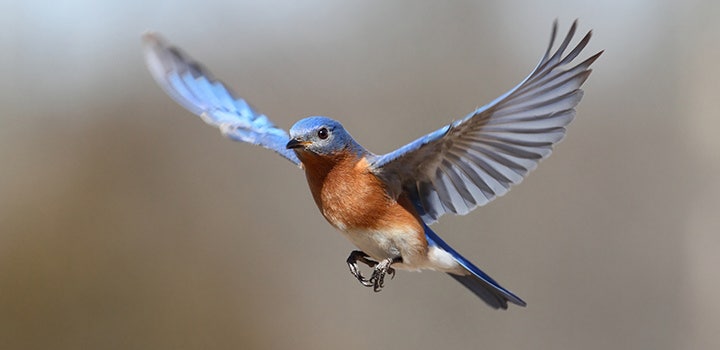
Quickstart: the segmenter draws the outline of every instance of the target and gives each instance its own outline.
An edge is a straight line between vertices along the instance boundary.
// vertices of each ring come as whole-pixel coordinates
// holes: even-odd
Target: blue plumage
[[[562,69],[580,53],[590,40],[590,31],[567,56],[562,57],[576,30],[576,21],[571,27],[567,36],[555,53],[550,55],[557,29],[557,22],[553,27],[550,45],[535,69],[518,85],[503,95],[458,121],[454,122],[416,140],[394,151],[374,159],[370,166],[377,175],[395,186],[391,192],[408,191],[416,196],[423,213],[423,220],[428,224],[434,222],[445,213],[464,214],[508,192],[511,186],[520,183],[539,162],[550,155],[553,146],[562,140],[566,131],[565,127],[573,120],[576,106],[582,98],[580,87],[591,73],[589,66],[599,57],[599,53],[568,69]]]
[[[488,304],[494,308],[499,308],[506,309],[508,301],[521,306],[526,306],[525,302],[511,292],[501,286],[488,275],[474,265],[441,239],[439,236],[426,225],[424,225],[425,233],[429,246],[438,246],[452,255],[455,259],[464,269],[470,273],[466,275],[460,275],[452,273],[446,273],[469,289]]]
[[[363,251],[353,252],[348,259],[351,272],[364,285],[379,290],[387,273],[394,273],[393,264],[410,269],[430,269],[446,272],[492,307],[506,309],[509,302],[525,307],[525,302],[506,289],[454,250],[427,226],[446,213],[462,215],[505,194],[551,153],[554,145],[561,141],[583,95],[580,88],[591,73],[590,65],[600,56],[600,52],[574,66],[566,68],[588,44],[591,33],[586,34],[569,53],[564,55],[578,25],[575,21],[557,50],[552,53],[557,27],[554,23],[550,44],[536,68],[519,84],[503,95],[459,120],[438,129],[384,155],[372,154],[354,140],[339,122],[326,117],[310,117],[298,121],[288,133],[257,112],[199,64],[152,33],[144,36],[146,62],[151,73],[160,86],[177,102],[231,139],[261,146],[274,151],[304,169],[314,198],[324,217]],[[366,280],[357,268],[357,260],[374,267],[373,275]]]
[[[234,140],[258,145],[276,152],[297,165],[301,164],[293,150],[288,150],[285,146],[289,140],[287,132],[277,127],[265,116],[255,112],[251,106],[243,99],[238,97],[227,87],[199,64],[184,54],[178,49],[167,44],[157,35],[150,33],[144,36],[146,62],[151,73],[160,86],[178,103],[193,113],[201,117],[207,123],[217,127],[228,137]]]

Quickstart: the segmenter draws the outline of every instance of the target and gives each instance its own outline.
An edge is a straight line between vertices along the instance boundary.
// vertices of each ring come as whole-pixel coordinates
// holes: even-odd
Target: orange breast
[[[350,154],[341,154],[330,157],[325,156],[321,157],[309,153],[301,155],[309,186],[316,203],[325,218],[334,226],[343,231],[363,229],[382,230],[400,227],[412,227],[414,231],[420,233],[424,232],[420,220],[409,199],[402,195],[396,199],[389,196],[383,183],[373,174],[368,171],[368,164],[365,158],[358,159]]]

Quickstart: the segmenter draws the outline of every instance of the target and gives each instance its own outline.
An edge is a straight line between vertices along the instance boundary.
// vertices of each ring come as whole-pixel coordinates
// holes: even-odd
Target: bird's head
[[[293,149],[297,152],[310,152],[320,156],[333,155],[346,151],[360,155],[365,150],[355,141],[339,122],[325,117],[313,116],[301,120],[294,124],[290,130],[290,140],[286,146],[289,149]]]

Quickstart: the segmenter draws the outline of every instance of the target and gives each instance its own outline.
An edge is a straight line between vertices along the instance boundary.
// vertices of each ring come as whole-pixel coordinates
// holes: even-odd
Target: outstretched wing
[[[265,116],[254,111],[245,100],[237,97],[234,93],[202,66],[183,53],[177,48],[169,45],[156,34],[148,33],[143,36],[145,57],[148,68],[157,83],[178,103],[193,113],[201,117],[206,123],[218,127],[224,135],[234,140],[258,145],[274,151],[296,164],[300,166],[300,162],[293,150],[289,150],[285,147],[289,139],[287,132],[277,127]]]
[[[429,224],[448,212],[462,215],[506,193],[512,185],[519,183],[543,159],[549,156],[553,146],[564,137],[567,126],[575,116],[575,107],[581,100],[583,93],[580,87],[591,73],[590,66],[603,51],[570,68],[565,68],[586,46],[591,36],[591,31],[564,58],[563,55],[576,31],[577,21],[575,21],[557,51],[551,55],[551,51],[557,31],[557,22],[554,23],[549,47],[537,66],[527,78],[514,88],[489,104],[478,109],[466,117],[418,139],[392,152],[375,158],[371,165],[371,170],[389,184],[392,192],[406,191],[414,200],[424,221]]]

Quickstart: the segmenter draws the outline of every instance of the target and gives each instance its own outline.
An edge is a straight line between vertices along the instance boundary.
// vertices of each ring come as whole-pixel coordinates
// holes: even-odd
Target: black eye
[[[320,139],[327,139],[327,138],[329,135],[327,128],[322,127],[324,128],[319,129],[317,134]]]

